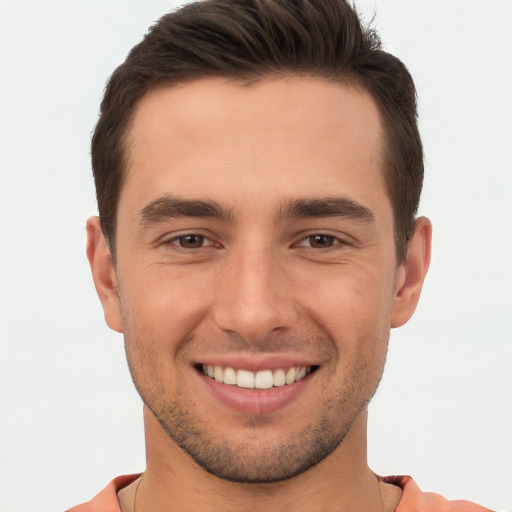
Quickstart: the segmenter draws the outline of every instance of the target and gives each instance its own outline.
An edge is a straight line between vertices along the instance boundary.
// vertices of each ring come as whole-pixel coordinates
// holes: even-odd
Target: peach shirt
[[[402,497],[398,506],[394,512],[491,512],[490,509],[485,508],[468,501],[461,500],[449,501],[438,494],[427,492],[422,492],[414,480],[409,476],[390,476],[381,478],[384,482],[402,487]],[[66,512],[121,512],[117,496],[117,492],[138,478],[140,474],[127,475],[120,476],[111,481],[109,485],[95,497],[90,501],[67,510]]]

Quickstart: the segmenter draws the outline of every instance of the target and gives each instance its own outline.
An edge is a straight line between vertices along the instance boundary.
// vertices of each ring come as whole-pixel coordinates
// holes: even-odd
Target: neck
[[[266,512],[280,511],[284,509],[299,510],[306,512],[349,511],[381,512],[383,508],[383,498],[382,485],[367,465],[366,454],[366,433],[367,415],[366,410],[358,417],[340,445],[320,463],[298,476],[283,482],[268,484],[243,484],[226,481],[208,473],[200,467],[180,448],[172,442],[151,413],[145,410],[145,420],[148,464],[142,480],[137,482],[120,500],[123,512],[132,512],[136,500],[135,512],[157,510],[161,512],[179,511],[188,512],[207,510]]]

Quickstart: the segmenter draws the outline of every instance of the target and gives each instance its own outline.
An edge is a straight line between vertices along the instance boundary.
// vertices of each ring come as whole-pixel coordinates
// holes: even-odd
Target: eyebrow
[[[330,197],[309,199],[291,199],[286,201],[281,207],[278,212],[276,220],[278,221],[287,218],[302,218],[343,217],[349,219],[361,220],[367,223],[371,223],[375,220],[375,216],[371,210],[365,206],[345,196]]]
[[[375,218],[373,213],[370,209],[347,197],[337,196],[338,197],[290,199],[281,204],[275,217],[276,222],[288,218],[310,218],[341,217],[369,222],[373,222]],[[227,222],[234,222],[234,217],[232,211],[223,207],[217,202],[210,200],[188,200],[169,195],[155,199],[142,209],[139,216],[143,225],[148,225],[162,222],[168,219],[182,217],[211,218]]]
[[[187,217],[212,218],[227,221],[232,221],[233,217],[231,211],[224,208],[215,201],[207,200],[187,200],[172,196],[166,196],[154,200],[141,210],[140,217],[142,224],[147,225],[164,221],[170,218]]]

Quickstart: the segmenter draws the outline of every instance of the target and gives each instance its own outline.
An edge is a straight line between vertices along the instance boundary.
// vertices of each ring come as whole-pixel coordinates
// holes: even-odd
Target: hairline
[[[201,80],[221,78],[242,86],[250,86],[264,80],[276,80],[286,78],[311,78],[334,84],[342,84],[367,93],[371,98],[377,109],[381,131],[381,143],[380,154],[382,165],[381,169],[387,198],[390,202],[393,216],[393,228],[395,249],[397,264],[403,263],[407,252],[406,248],[408,240],[402,239],[398,224],[393,197],[393,193],[389,185],[389,177],[393,172],[393,158],[391,154],[393,145],[391,139],[391,128],[383,106],[371,89],[365,84],[363,79],[354,72],[326,73],[320,71],[316,73],[312,70],[302,72],[291,69],[269,70],[268,72],[231,74],[219,72],[211,73],[207,72],[180,79],[161,79],[149,84],[132,104],[129,113],[120,127],[121,133],[119,138],[121,154],[121,167],[115,209],[115,216],[109,230],[104,227],[100,218],[103,234],[109,248],[113,262],[116,263],[117,257],[116,245],[119,202],[127,175],[131,148],[129,140],[135,117],[141,102],[148,94],[161,89],[181,87]]]

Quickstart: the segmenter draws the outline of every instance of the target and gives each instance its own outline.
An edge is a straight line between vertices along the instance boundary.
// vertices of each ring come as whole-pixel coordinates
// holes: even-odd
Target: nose
[[[213,312],[213,317],[217,326],[225,332],[236,333],[252,343],[265,340],[269,335],[278,331],[285,331],[295,324],[298,318],[298,308],[294,301],[291,291],[291,283],[287,282],[286,275],[276,257],[272,256],[271,251],[259,250],[254,248],[234,255],[227,261],[223,272],[219,277],[220,283]]]

